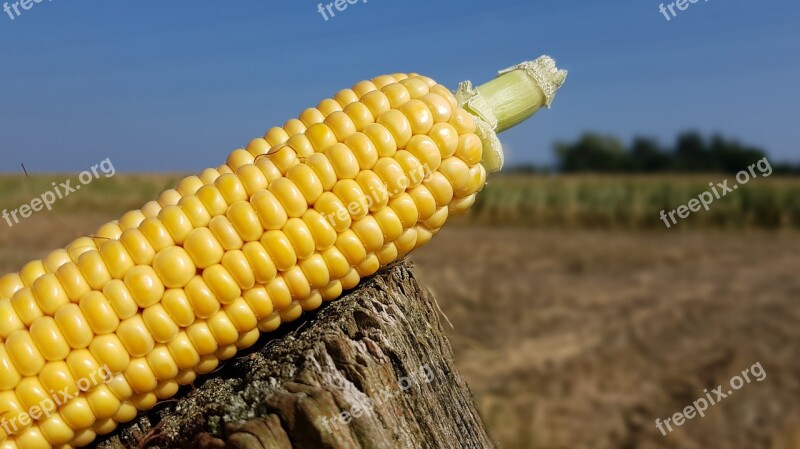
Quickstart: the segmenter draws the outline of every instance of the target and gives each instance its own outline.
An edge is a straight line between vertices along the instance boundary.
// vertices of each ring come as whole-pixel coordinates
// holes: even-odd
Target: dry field
[[[446,228],[430,245],[413,255],[420,278],[433,290],[453,327],[448,331],[460,369],[470,383],[493,437],[506,449],[647,449],[664,448],[799,449],[800,441],[800,306],[800,231],[726,230],[568,230],[469,225],[462,221]],[[18,269],[21,264],[96,228],[171,183],[174,177],[121,178],[97,187],[93,185],[70,199],[74,204],[60,205],[58,213],[41,213],[12,228],[0,221],[0,272]],[[694,418],[665,437],[654,427],[655,418],[665,419],[722,383],[759,361],[768,375],[762,382],[752,382],[707,411],[705,419]],[[0,188],[0,203],[19,204],[24,195]]]

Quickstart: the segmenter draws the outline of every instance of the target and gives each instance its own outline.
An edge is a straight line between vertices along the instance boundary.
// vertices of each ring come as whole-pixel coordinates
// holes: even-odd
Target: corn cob
[[[450,216],[469,208],[486,181],[486,172],[500,170],[503,155],[495,133],[522,121],[543,106],[547,107],[566,76],[546,57],[505,70],[497,79],[477,88],[463,82],[455,95],[432,79],[412,73],[381,76],[340,92],[230,154],[223,165],[186,178],[153,201],[101,227],[92,237],[82,237],[0,279],[0,415],[6,424],[48,401],[53,392],[68,391],[77,393],[47,413],[0,428],[0,449],[70,448],[84,446],[176,392],[256,341],[262,332],[269,332],[355,287],[361,279],[428,242]],[[103,370],[103,382],[84,388],[79,381],[95,377]]]

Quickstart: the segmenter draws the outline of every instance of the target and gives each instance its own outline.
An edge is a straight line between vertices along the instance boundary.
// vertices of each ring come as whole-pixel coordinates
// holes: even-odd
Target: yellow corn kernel
[[[81,237],[74,240],[69,244],[68,244],[66,249],[70,256],[73,261],[76,261],[81,254],[85,252],[99,247],[99,243],[95,243],[95,240],[88,237]]]
[[[342,106],[336,101],[332,99],[324,99],[317,105],[317,109],[324,115],[322,116],[328,116],[334,112],[342,110]]]
[[[163,343],[167,343],[177,336],[179,329],[178,325],[173,321],[164,307],[160,303],[145,309],[142,313],[142,319],[156,342]]]
[[[340,111],[336,111],[327,116],[324,122],[333,132],[338,142],[342,142],[357,131],[355,124],[345,112]]]
[[[300,163],[298,159],[297,154],[294,149],[287,146],[284,146],[268,154],[268,157],[275,165],[282,174],[286,173],[288,169]]]
[[[231,170],[235,172],[237,170],[241,167],[248,164],[252,164],[254,160],[254,156],[249,152],[244,149],[236,149],[230,153],[226,163]]]
[[[259,321],[258,328],[261,332],[271,332],[279,328],[281,321],[280,312],[276,311],[268,317],[264,319]]]
[[[303,220],[299,218],[291,218],[283,228],[283,232],[290,242],[295,253],[297,259],[304,259],[312,255],[316,248],[312,233]]]
[[[298,118],[302,121],[305,126],[309,127],[315,124],[323,121],[325,117],[318,109],[314,108],[308,108],[301,113]]]
[[[397,247],[394,243],[387,243],[379,250],[375,254],[377,257],[380,265],[384,266],[394,261],[399,258],[399,253]]]
[[[247,191],[240,178],[233,173],[231,173],[222,175],[216,180],[214,184],[220,192],[227,203],[232,204],[239,201],[245,201],[248,197]]]
[[[270,149],[271,145],[263,138],[255,138],[250,141],[247,146],[246,149],[252,156],[257,157],[258,155],[266,153]]]
[[[206,356],[202,356],[200,361],[195,369],[199,375],[206,374],[216,370],[219,365],[219,359],[213,354],[211,354]]]
[[[118,398],[116,398],[108,387],[104,385],[100,385],[95,389],[85,394],[92,413],[96,418],[97,420],[101,420],[114,417],[122,403]]]
[[[255,344],[259,339],[261,334],[259,329],[256,327],[250,331],[241,334],[235,345],[239,350],[247,349]]]
[[[343,290],[342,283],[338,280],[331,282],[320,290],[320,293],[324,301],[330,301],[339,298],[342,294]]]
[[[416,226],[417,234],[417,239],[415,244],[417,249],[427,244],[431,239],[433,235],[433,231],[424,226]]]
[[[322,305],[323,299],[319,291],[314,291],[306,298],[298,301],[303,311],[309,312],[318,309]]]
[[[241,238],[246,242],[259,240],[264,230],[264,229],[254,208],[248,201],[239,201],[231,205],[228,209],[226,215],[229,220]]]
[[[305,131],[305,135],[313,147],[315,152],[323,152],[328,148],[337,143],[337,138],[332,129],[326,123],[317,123],[312,125]]]
[[[289,306],[292,300],[292,296],[286,281],[282,276],[278,276],[268,283],[266,287],[274,309],[280,310]]]
[[[175,241],[171,236],[162,222],[157,217],[148,217],[140,224],[139,229],[154,249],[157,252],[165,248],[175,245]]]
[[[363,102],[354,102],[345,107],[344,111],[353,123],[356,131],[359,132],[363,130],[367,126],[375,121],[371,111]]]
[[[10,303],[17,317],[25,326],[29,326],[38,319],[45,315],[44,314],[38,305],[30,289],[28,288],[23,288],[15,293],[10,300]],[[7,311],[8,306],[5,306]]]
[[[404,173],[404,180],[401,185],[406,189],[415,187],[421,183],[425,176],[426,169],[422,165],[419,160],[408,151],[404,150],[399,150],[393,157],[401,166]]]
[[[54,273],[64,264],[71,261],[69,254],[65,249],[59,249],[49,253],[42,261],[48,273]]]
[[[438,170],[442,160],[440,151],[435,141],[430,137],[426,135],[417,135],[412,137],[405,149],[410,153],[423,165],[425,169],[421,175],[427,176],[430,173]]]
[[[179,391],[180,385],[177,381],[173,380],[168,380],[159,382],[156,388],[153,392],[158,399],[166,399],[171,397],[175,395]]]
[[[398,110],[403,113],[410,124],[411,128],[412,134],[417,135],[425,135],[431,130],[435,122],[431,111],[425,102],[416,99],[412,99],[404,104]]]
[[[153,269],[166,288],[183,288],[193,278],[197,271],[197,269],[188,253],[182,247],[174,246],[170,246],[158,252],[153,261]]]
[[[39,428],[42,434],[51,445],[57,446],[66,444],[73,440],[75,433],[73,429],[65,422],[59,413],[53,413],[39,423]]]
[[[42,354],[39,350],[30,333],[26,330],[17,330],[7,337],[5,342],[5,346],[11,359],[16,367],[19,373],[24,376],[36,376],[44,366],[46,362]]]
[[[53,447],[37,426],[32,426],[23,432],[17,434],[15,440],[20,449],[50,449]]]
[[[376,123],[386,128],[391,134],[396,144],[396,148],[404,148],[411,138],[413,134],[411,125],[407,118],[400,110],[395,109],[391,109],[378,116]]]
[[[177,366],[182,370],[191,370],[200,362],[200,356],[191,341],[186,331],[181,331],[177,337],[166,345]]]
[[[32,324],[29,330],[32,337],[43,357],[49,361],[56,361],[65,359],[71,349],[64,335],[53,318],[49,317],[43,317]]]
[[[299,188],[292,181],[287,178],[278,178],[270,184],[269,189],[278,199],[283,206],[289,218],[300,217],[308,208],[308,203]]]
[[[114,373],[121,372],[127,366],[130,360],[130,355],[120,339],[116,334],[108,334],[106,335],[95,336],[89,346],[90,351],[96,359]]]
[[[345,107],[350,104],[354,102],[358,101],[359,97],[352,89],[343,89],[338,92],[334,97],[334,99],[341,107]]]
[[[232,345],[239,339],[239,332],[225,311],[223,310],[216,314],[207,321],[207,325],[220,347]]]
[[[321,252],[329,271],[332,279],[339,279],[347,274],[351,267],[348,259],[340,249],[335,246]]]
[[[297,261],[297,256],[291,242],[284,232],[280,231],[266,231],[261,238],[261,243],[268,252],[271,258],[278,270],[283,271],[287,270],[295,265]]]
[[[439,172],[445,176],[453,187],[453,190],[456,195],[460,192],[465,190],[469,183],[469,166],[461,159],[455,156],[443,160],[439,170]]]
[[[96,386],[98,373],[100,372],[100,366],[96,359],[89,350],[85,349],[71,351],[66,360],[67,366],[75,379],[77,379],[80,387],[87,390]]]
[[[306,277],[299,265],[295,265],[287,271],[281,274],[284,279],[292,297],[295,300],[306,298],[311,292],[311,287]]]
[[[370,81],[359,81],[352,89],[358,98],[362,98],[366,94],[373,91],[377,90],[377,87]]]
[[[378,160],[373,169],[376,175],[378,175],[386,187],[389,197],[393,197],[405,191],[408,184],[408,180],[402,167],[398,161],[391,157],[383,157]]]
[[[360,171],[358,160],[354,154],[347,145],[340,143],[336,143],[325,151],[325,154],[331,162],[337,177],[337,179],[352,179],[356,177]]]
[[[197,268],[203,269],[220,262],[224,252],[224,250],[209,228],[203,227],[198,227],[191,231],[184,242],[184,248],[194,262]]]
[[[352,229],[348,229],[338,235],[335,247],[346,257],[350,266],[356,265],[361,262],[366,258],[367,253],[362,242]]]
[[[453,186],[452,185],[445,175],[439,172],[434,172],[423,181],[423,184],[434,197],[437,207],[445,206],[452,201],[454,194]]]
[[[177,245],[182,245],[188,235],[194,227],[193,226],[187,214],[178,206],[169,206],[164,208],[158,213],[158,217],[162,222],[169,233]],[[203,193],[202,189],[197,193]]]
[[[107,267],[109,272],[114,279],[122,279],[125,275],[135,264],[131,256],[120,241],[114,240],[110,240],[103,243],[99,248],[100,254]]]
[[[341,201],[346,207],[353,220],[357,220],[362,218],[368,214],[369,210],[368,200],[365,194],[357,182],[352,179],[340,179],[334,186],[332,191]]]
[[[331,192],[324,192],[314,205],[314,209],[328,221],[337,232],[348,230],[352,222],[350,214],[342,201],[338,196]]]
[[[182,198],[181,194],[174,189],[170,189],[161,193],[157,201],[163,207],[170,205],[175,205]]]
[[[425,185],[421,185],[407,191],[411,197],[415,205],[418,212],[419,220],[425,220],[435,213],[437,208],[436,199],[430,191]]]
[[[473,205],[476,199],[476,193],[475,193],[463,198],[456,198],[447,206],[449,211],[450,215],[455,215],[463,213]]]
[[[128,253],[136,264],[141,265],[147,265],[151,264],[156,252],[154,247],[149,242],[142,232],[138,229],[134,228],[125,231],[120,238],[120,243],[121,241]]]
[[[198,321],[187,328],[186,332],[194,347],[201,357],[213,354],[219,349],[219,345],[208,325],[206,321]]]
[[[114,221],[102,225],[95,233],[94,238],[95,244],[98,244],[105,240],[112,239],[119,239],[122,232],[121,227]]]
[[[431,217],[421,223],[429,229],[434,231],[440,229],[445,223],[449,215],[449,210],[448,206],[443,206],[436,211]]]
[[[6,338],[15,331],[25,329],[25,324],[23,323],[10,302],[6,300],[2,300],[0,303],[0,336],[4,339]]]
[[[202,276],[196,275],[184,289],[195,315],[201,319],[206,319],[215,314],[221,307],[220,303],[204,280]]]
[[[472,115],[462,108],[455,108],[448,123],[454,126],[459,135],[474,133],[476,130],[476,126]]]
[[[283,127],[287,135],[291,136],[297,134],[302,133],[306,130],[306,126],[299,120],[295,119],[290,119],[285,123]]]
[[[301,306],[299,302],[295,301],[288,307],[284,309],[279,311],[280,317],[282,322],[291,322],[297,319],[301,316],[303,311]]]
[[[128,400],[135,394],[129,383],[125,377],[124,373],[121,372],[115,375],[114,375],[112,379],[105,384],[119,400],[123,402],[117,415],[115,415],[115,419],[124,408]]]
[[[193,383],[196,379],[197,373],[191,370],[183,370],[176,376],[175,381],[180,385],[188,385]],[[191,343],[188,344],[191,346]],[[199,355],[198,360],[199,362]]]
[[[55,274],[47,273],[38,278],[33,284],[32,292],[39,306],[44,313],[51,316],[61,307],[69,303],[70,301],[68,296]]]
[[[482,155],[482,143],[479,137],[475,134],[467,134],[459,136],[459,141],[455,155],[466,163],[470,167],[480,162]]]
[[[124,371],[125,378],[134,392],[140,394],[152,392],[157,386],[158,382],[153,371],[145,358],[137,358],[132,359]]]
[[[224,311],[237,331],[237,342],[242,334],[250,331],[256,328],[258,320],[245,299],[240,297],[224,307]]]
[[[318,289],[323,287],[330,282],[330,274],[328,268],[322,255],[315,253],[307,259],[300,261],[298,265],[304,274],[311,289]]]
[[[182,197],[178,204],[178,205],[189,219],[193,226],[198,227],[202,227],[207,226],[211,218],[209,213],[197,196],[193,195],[189,195]],[[230,176],[236,177],[232,173]],[[219,187],[219,180],[217,184]],[[223,190],[223,196],[225,193]]]
[[[0,277],[0,298],[10,298],[18,291],[25,287],[25,285],[20,276],[19,273],[10,273]]]
[[[79,301],[82,296],[90,291],[91,287],[86,281],[75,263],[70,261],[61,266],[57,271],[56,274],[60,282],[71,301],[75,302]]]
[[[90,250],[80,255],[77,261],[77,265],[84,278],[93,290],[101,290],[105,284],[111,280],[111,275],[102,258],[100,253],[96,250]]]
[[[5,344],[0,343],[0,392],[12,389],[20,382],[21,376],[9,354]],[[0,410],[0,415],[2,415],[2,410]]]
[[[117,279],[115,279],[108,282],[103,288],[103,293],[109,301],[120,319],[124,319],[129,318],[138,312],[138,306],[137,304],[124,282]]]
[[[334,168],[327,156],[321,153],[315,153],[306,160],[306,164],[313,170],[322,184],[323,190],[327,191],[331,189],[338,179]]]
[[[403,193],[390,200],[388,206],[396,213],[402,224],[404,229],[407,229],[415,225],[419,219],[419,213],[414,202],[412,197],[407,193]]]
[[[157,345],[146,357],[148,363],[157,379],[161,381],[166,381],[174,379],[178,375],[179,369],[167,346],[163,345]]]
[[[287,141],[290,136],[283,128],[279,127],[272,127],[264,136],[269,148],[270,148],[283,143]]]
[[[240,289],[248,289],[254,286],[256,281],[253,269],[250,265],[246,257],[242,251],[236,250],[227,251],[223,257],[221,263],[222,265],[232,277]]]
[[[314,147],[311,141],[306,134],[296,134],[290,138],[286,141],[285,146],[287,146],[294,150],[299,157],[305,158],[315,153]],[[284,146],[280,146],[277,148],[281,148]],[[274,178],[268,181],[271,182]]]
[[[165,293],[160,304],[161,304],[175,323],[181,327],[185,327],[193,323],[195,319],[195,315],[187,295],[184,289],[168,289]]]
[[[55,321],[67,342],[73,349],[79,349],[86,348],[89,344],[94,334],[88,322],[77,304],[69,304],[62,307],[55,313],[54,317]]]
[[[217,187],[212,184],[208,184],[201,187],[195,194],[209,213],[212,218],[224,214],[227,209],[228,204]]]
[[[127,272],[124,280],[125,284],[138,306],[144,308],[158,303],[163,295],[165,290],[165,286],[156,272],[150,265],[138,265]]]
[[[300,190],[308,204],[313,204],[316,200],[323,192],[323,186],[320,179],[310,166],[302,164],[293,167],[288,171],[286,177],[294,183]]]
[[[214,182],[221,174],[219,171],[213,168],[206,168],[200,173],[199,177],[204,184],[210,184]]]
[[[274,193],[268,190],[262,190],[255,193],[252,197],[250,201],[257,214],[263,228],[267,230],[276,230],[282,228],[288,218],[287,212],[285,208]]]
[[[78,397],[73,399],[62,408],[60,413],[65,422],[69,424],[70,427],[76,430],[80,429],[80,430],[89,428],[93,426],[97,419],[92,410],[88,399],[84,397]]]
[[[135,418],[138,413],[138,409],[130,402],[126,401],[121,406],[119,410],[115,416],[113,420],[118,423],[125,423],[131,421]]]
[[[202,277],[215,296],[221,303],[225,304],[229,303],[241,295],[241,290],[237,283],[228,271],[220,264],[216,264],[203,270]]]
[[[249,242],[241,249],[253,271],[256,281],[261,284],[265,284],[273,279],[277,274],[277,268],[269,254],[260,242]]]
[[[266,189],[270,181],[266,177],[260,169],[254,165],[245,165],[237,169],[236,173],[243,185],[246,191],[248,196],[250,196],[257,191],[264,189]]]
[[[356,268],[359,274],[362,278],[369,276],[375,273],[380,268],[380,264],[379,260],[375,254],[370,254],[366,259],[359,264]]]
[[[349,290],[353,288],[360,282],[361,278],[357,270],[352,267],[345,276],[340,279],[342,286],[344,290]]]
[[[111,304],[102,292],[92,291],[84,295],[78,305],[94,333],[100,335],[114,332],[118,327],[120,320]]]
[[[244,294],[243,299],[247,304],[257,320],[260,321],[270,316],[274,310],[272,302],[266,288],[261,286],[247,290]],[[235,301],[231,306],[236,303]]]
[[[240,249],[244,244],[244,242],[239,234],[225,215],[220,215],[212,219],[209,224],[209,228],[220,244],[225,251]]]
[[[302,219],[307,227],[316,250],[319,251],[323,251],[331,247],[335,242],[337,234],[332,226],[320,213],[313,209],[309,209],[303,216]]]
[[[401,236],[404,230],[402,223],[399,217],[392,208],[386,207],[373,214],[373,217],[377,224],[378,228],[382,234],[385,242],[392,242]]]
[[[116,332],[116,334],[131,356],[136,357],[142,357],[152,350],[155,344],[153,336],[148,329],[141,315],[136,315],[121,322]]]
[[[141,212],[147,217],[157,216],[162,208],[162,206],[156,201],[149,201],[141,208]]]
[[[97,438],[97,433],[92,429],[83,429],[85,430],[76,431],[75,436],[71,442],[67,445],[59,447],[59,449],[71,449],[88,446],[90,444]]]
[[[368,215],[354,222],[351,228],[362,242],[366,251],[370,253],[376,251],[382,247],[384,243],[384,236],[380,226],[375,218],[375,217]]]
[[[118,223],[121,229],[124,230],[138,227],[141,222],[146,218],[144,214],[139,210],[131,210],[122,215],[118,221]]]

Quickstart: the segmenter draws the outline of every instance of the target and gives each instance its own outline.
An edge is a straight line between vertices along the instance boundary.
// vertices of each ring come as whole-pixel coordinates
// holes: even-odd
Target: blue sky
[[[0,172],[18,171],[20,162],[33,171],[80,171],[108,157],[119,171],[193,171],[222,163],[228,152],[339,90],[384,72],[417,71],[453,88],[464,78],[483,83],[503,67],[547,53],[571,72],[552,109],[502,135],[510,162],[551,163],[553,141],[575,139],[584,129],[611,133],[627,139],[634,134],[650,135],[669,143],[678,131],[690,128],[709,133],[716,131],[768,149],[774,160],[800,161],[797,106],[800,102],[800,4],[795,0],[701,0],[668,22],[658,10],[660,0],[557,1],[517,0],[371,0],[354,4],[327,22],[317,11],[318,0],[85,1],[43,0],[13,20],[0,10]]]

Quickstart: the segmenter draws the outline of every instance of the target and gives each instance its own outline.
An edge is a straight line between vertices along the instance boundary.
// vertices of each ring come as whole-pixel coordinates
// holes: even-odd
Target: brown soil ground
[[[473,390],[493,438],[505,449],[639,449],[676,448],[799,449],[800,437],[800,305],[800,233],[720,232],[537,231],[521,229],[450,226],[413,257],[419,275],[437,296],[442,309],[454,328],[448,333],[462,371]],[[70,237],[91,231],[112,216],[86,214],[82,216],[34,217],[15,227],[0,226],[0,273],[18,268],[24,262],[66,243]],[[655,428],[655,418],[666,419],[721,383],[728,391],[728,380],[759,361],[767,374],[762,382],[753,381],[708,410],[704,419],[695,417],[665,437]]]
[[[450,335],[460,369],[473,389],[490,431],[503,448],[576,448],[617,449],[692,448],[800,449],[800,357],[800,305],[800,239],[797,234],[648,232],[644,233],[448,228],[414,256],[420,277],[432,288],[453,327]],[[719,385],[730,391],[729,380],[759,361],[767,374],[760,383],[754,379],[707,411],[704,418],[695,417],[664,437],[655,427],[655,418],[668,418]]]

